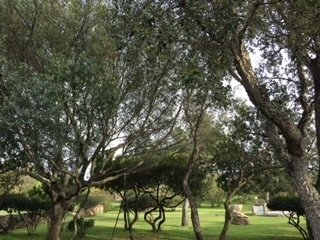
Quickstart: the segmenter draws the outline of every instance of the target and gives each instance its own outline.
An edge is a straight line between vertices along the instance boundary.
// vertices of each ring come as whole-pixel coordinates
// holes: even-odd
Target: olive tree
[[[0,53],[1,111],[0,115],[1,141],[1,163],[15,165],[15,170],[28,175],[42,183],[52,202],[50,218],[49,239],[58,240],[64,216],[78,194],[90,187],[98,185],[121,176],[122,170],[113,172],[109,169],[115,154],[119,150],[122,155],[134,152],[137,154],[143,150],[143,142],[148,138],[149,147],[161,145],[162,139],[166,137],[176,112],[171,110],[176,108],[174,82],[174,48],[168,45],[168,52],[162,51],[152,40],[160,29],[149,26],[141,32],[138,26],[143,23],[147,15],[136,9],[130,23],[123,17],[125,8],[101,1],[10,1],[2,0],[0,11],[1,30]],[[145,30],[149,35],[148,41],[144,38]]]

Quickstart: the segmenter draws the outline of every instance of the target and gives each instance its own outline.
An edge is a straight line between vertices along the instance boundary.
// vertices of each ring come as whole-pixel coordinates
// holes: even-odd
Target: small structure
[[[252,208],[252,213],[257,216],[284,216],[290,212],[276,211],[272,211],[268,209],[266,204],[262,204],[264,205],[254,205]]]
[[[266,206],[265,204],[263,205],[254,205],[252,208],[252,212],[253,214],[258,216],[262,216],[266,215],[267,209],[266,210]]]

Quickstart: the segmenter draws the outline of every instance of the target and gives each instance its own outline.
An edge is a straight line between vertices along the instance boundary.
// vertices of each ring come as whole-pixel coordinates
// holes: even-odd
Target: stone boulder
[[[249,225],[249,220],[248,216],[247,216],[244,214],[240,212],[234,211],[232,214],[233,219],[232,220],[231,224],[238,225]]]

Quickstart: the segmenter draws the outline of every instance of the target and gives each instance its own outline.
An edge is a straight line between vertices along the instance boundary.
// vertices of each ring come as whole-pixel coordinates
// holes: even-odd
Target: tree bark
[[[191,210],[191,220],[193,225],[193,229],[195,236],[197,240],[203,240],[203,237],[201,229],[200,220],[198,211],[197,207],[197,203],[191,190],[189,184],[188,179],[189,181],[189,174],[188,173],[184,179],[183,184],[184,191],[187,197],[190,204]]]
[[[157,232],[160,232],[161,231],[161,227],[164,222],[166,221],[165,210],[163,206],[162,205],[159,209],[159,218],[158,222],[159,221],[157,225]]]
[[[188,199],[186,198],[184,202],[183,203],[182,213],[181,226],[188,226],[189,224],[189,205],[190,207]]]
[[[137,209],[134,209],[133,212],[133,218],[130,222],[129,225],[129,229],[133,229],[133,226],[137,221],[139,217],[139,213]]]
[[[155,207],[154,207],[148,210],[144,213],[144,219],[147,223],[151,225],[152,229],[152,232],[156,232],[156,226],[154,220],[152,216],[152,212],[156,210],[159,207],[157,206]],[[148,216],[148,215],[150,215],[149,219]]]
[[[196,129],[194,140],[194,145],[193,150],[190,157],[188,165],[188,169],[186,174],[183,180],[183,186],[184,192],[190,204],[191,210],[191,219],[195,236],[197,240],[203,240],[203,237],[201,228],[199,215],[196,200],[190,188],[189,181],[189,179],[196,161],[198,154],[197,130]]]
[[[123,212],[124,222],[124,230],[128,230],[129,228],[129,226],[127,217],[128,213],[127,215],[127,211],[125,208]]]
[[[229,229],[232,219],[232,210],[230,206],[230,199],[227,199],[224,203],[225,214],[225,218],[224,225],[219,237],[219,240],[226,240],[227,238],[227,233]]]
[[[319,193],[315,187],[314,187],[309,178],[308,175],[307,165],[304,163],[303,159],[292,159],[292,171],[288,174],[292,173],[292,178],[294,182],[306,215],[308,226],[309,235],[312,236],[312,240],[320,240],[320,227],[319,223],[320,215],[320,197]]]
[[[312,60],[311,61],[310,68],[312,76],[314,87],[314,104],[315,118],[316,136],[317,142],[318,158],[320,158],[320,56],[318,55],[317,57]],[[320,168],[318,171],[318,175],[316,183],[316,187],[319,193],[320,189]],[[318,162],[320,161],[319,159]]]
[[[230,181],[228,184],[228,190],[226,200],[224,201],[225,217],[224,225],[219,237],[219,240],[226,240],[228,231],[233,218],[232,213],[233,213],[233,209],[231,206],[231,201],[234,196],[247,182],[253,175],[249,175],[245,180],[244,175],[244,168],[241,168],[240,174],[240,178],[237,184],[234,189],[230,189]],[[234,177],[230,177],[231,179]]]
[[[53,203],[50,221],[49,232],[48,236],[48,240],[60,240],[60,234],[62,230],[62,228],[63,220],[67,211],[71,204],[71,202],[69,199],[68,201],[60,200],[61,201],[56,201]]]

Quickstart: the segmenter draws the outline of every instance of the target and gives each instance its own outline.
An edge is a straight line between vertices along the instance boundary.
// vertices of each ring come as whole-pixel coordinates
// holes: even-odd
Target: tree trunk
[[[182,215],[181,226],[188,226],[189,224],[189,202],[187,198],[186,198],[184,202],[183,201]]]
[[[197,203],[190,188],[188,180],[189,179],[188,177],[184,179],[183,184],[184,191],[187,197],[190,204],[191,210],[191,218],[193,226],[193,230],[196,238],[198,240],[203,240],[203,239],[200,222],[197,206]]]
[[[161,230],[162,225],[166,220],[165,211],[163,206],[162,205],[159,209],[160,217],[159,221],[157,225],[157,232],[160,232]]]
[[[294,180],[295,185],[305,211],[306,217],[310,227],[307,229],[312,231],[308,234],[315,240],[320,240],[320,226],[319,222],[320,216],[320,197],[319,193],[315,187],[313,186],[308,177],[307,164],[304,163],[303,159],[296,159],[292,158],[292,171],[291,171],[293,182]]]
[[[132,220],[130,221],[129,225],[129,229],[133,229],[133,226],[137,221],[139,217],[139,213],[137,209],[134,209],[133,214],[134,215]]]
[[[270,197],[270,192],[268,190],[266,193],[266,202],[269,203]]]
[[[200,107],[197,113],[193,112],[193,116],[192,118],[189,111],[192,111],[192,107],[190,107],[189,102],[191,97],[190,92],[186,91],[187,96],[186,100],[185,113],[186,120],[189,125],[193,143],[193,148],[190,157],[188,161],[186,173],[183,179],[182,185],[183,185],[184,192],[190,204],[191,210],[191,219],[195,236],[197,240],[203,240],[203,236],[202,234],[197,204],[196,200],[192,192],[189,184],[189,180],[194,167],[195,167],[198,159],[199,151],[199,134],[201,123],[202,125],[204,115],[207,107],[208,107],[207,102],[208,92],[204,93],[206,94],[202,96]]]
[[[307,231],[309,235],[309,239],[311,240],[315,239],[314,238],[312,234],[312,230],[308,221],[309,220],[306,221]]]
[[[156,210],[159,207],[157,206],[153,208],[146,211],[144,215],[144,219],[147,223],[151,225],[152,229],[152,232],[156,232],[156,226],[154,220],[152,216],[152,212]],[[150,215],[149,219],[148,216],[148,215]]]
[[[52,209],[52,211],[50,221],[50,225],[49,229],[48,240],[60,240],[60,234],[62,230],[62,228],[63,220],[67,211],[71,204],[71,201],[65,201],[61,200],[63,201],[58,201],[54,202]]]
[[[314,86],[314,103],[315,119],[316,137],[317,141],[318,159],[318,164],[320,160],[320,110],[320,57],[319,55],[311,61],[311,70]],[[319,192],[320,190],[320,169],[319,167],[318,174],[318,175],[316,183],[316,187]]]
[[[224,225],[219,237],[219,240],[226,240],[227,238],[227,233],[229,229],[232,219],[232,208],[230,206],[230,201],[227,199],[224,203],[225,214],[225,218]]]
[[[133,227],[133,226],[138,219],[139,218],[139,214],[138,205],[137,207],[139,197],[139,193],[135,188],[134,190],[135,197],[134,201],[133,214],[133,218],[130,222],[129,225],[129,229],[131,229],[132,231]]]

